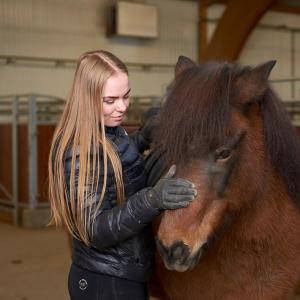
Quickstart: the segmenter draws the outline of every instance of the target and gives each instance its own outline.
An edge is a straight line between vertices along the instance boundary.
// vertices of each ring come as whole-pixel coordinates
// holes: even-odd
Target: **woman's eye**
[[[226,148],[220,148],[222,149],[217,149],[215,155],[216,160],[224,160],[230,157],[230,156],[232,152],[230,149]]]
[[[113,104],[114,102],[114,100],[110,99],[104,99],[103,102],[107,104]]]

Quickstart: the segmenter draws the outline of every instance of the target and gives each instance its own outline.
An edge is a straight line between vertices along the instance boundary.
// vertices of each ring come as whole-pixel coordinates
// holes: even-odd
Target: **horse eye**
[[[228,156],[229,158],[231,154],[231,150],[227,148],[221,148],[223,149],[218,149],[216,150],[216,154],[215,156],[216,160],[224,160],[228,158]]]

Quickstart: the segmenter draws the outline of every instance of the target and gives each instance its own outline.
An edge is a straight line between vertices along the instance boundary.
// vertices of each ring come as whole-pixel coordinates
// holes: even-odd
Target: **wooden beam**
[[[238,57],[249,35],[260,19],[269,8],[273,4],[275,0],[254,0],[250,1],[228,0],[228,3],[224,12],[219,22],[212,38],[201,56],[201,61],[210,60],[236,60]]]
[[[280,3],[276,3],[272,5],[270,9],[273,11],[281,12],[285,13],[300,14],[300,6],[298,7],[285,4]]]
[[[207,7],[212,5],[215,4],[227,4],[228,0],[198,0],[198,3],[199,1],[202,5]]]
[[[299,6],[290,5],[284,2],[286,1],[282,0],[277,0],[270,8],[270,10],[275,11],[289,13],[296,14],[300,14],[300,4],[299,2]],[[197,0],[200,1],[204,6],[208,7],[215,4],[222,4],[227,5],[227,4],[229,0]]]
[[[207,46],[207,20],[206,22],[207,16],[207,6],[203,3],[204,2],[200,0],[198,1],[199,17],[199,28],[198,33],[199,31],[198,38],[199,36],[198,42],[199,56],[198,58],[200,62],[204,54],[205,50]]]

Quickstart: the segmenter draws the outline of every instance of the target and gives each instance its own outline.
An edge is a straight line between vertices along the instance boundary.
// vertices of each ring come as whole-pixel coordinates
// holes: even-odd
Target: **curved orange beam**
[[[226,9],[219,22],[211,40],[202,53],[201,61],[214,60],[236,60],[238,57],[249,35],[260,19],[272,4],[276,0],[253,0],[249,1],[233,0],[229,0]]]

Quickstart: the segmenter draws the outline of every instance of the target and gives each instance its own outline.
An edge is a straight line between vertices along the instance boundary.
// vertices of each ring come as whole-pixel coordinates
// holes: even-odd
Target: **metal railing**
[[[47,95],[35,94],[25,94],[21,95],[12,95],[0,96],[0,124],[11,124],[11,139],[12,159],[11,163],[12,173],[12,189],[11,193],[0,181],[0,190],[5,197],[0,199],[0,207],[13,210],[13,222],[17,225],[19,221],[19,209],[23,207],[27,207],[31,209],[35,209],[43,207],[49,207],[49,203],[42,202],[38,202],[38,165],[37,161],[38,155],[38,125],[43,124],[56,124],[63,110],[65,104],[65,100],[60,98]],[[19,124],[26,124],[28,129],[27,139],[28,149],[28,203],[20,203],[18,191],[19,187],[19,171],[18,160],[20,148],[18,137]],[[162,97],[158,96],[149,96],[137,97],[132,97],[132,103],[126,118],[125,123],[138,125],[140,121],[141,115],[151,107],[161,105]],[[296,125],[300,125],[300,101],[284,101],[284,104],[291,118],[292,122]],[[0,142],[5,143],[5,141]]]
[[[77,59],[58,58],[50,57],[34,57],[30,56],[8,55],[0,55],[0,65],[21,66],[33,67],[54,68],[70,68],[75,69],[78,61]],[[157,70],[161,70],[161,69],[174,71],[174,64],[152,63],[143,63],[125,62],[126,66],[131,69],[144,70],[142,71]]]
[[[57,97],[39,94],[24,94],[20,95],[10,95],[0,96],[0,124],[7,124],[11,125],[11,139],[12,159],[11,163],[12,175],[12,192],[0,181],[0,190],[5,197],[0,199],[0,207],[13,211],[13,221],[16,226],[19,222],[19,209],[23,207],[27,207],[31,209],[35,209],[43,207],[49,207],[49,203],[42,202],[38,202],[38,164],[37,160],[38,156],[38,125],[44,124],[52,125],[56,124],[63,110],[65,104],[65,100]],[[18,161],[20,148],[25,146],[19,145],[18,137],[20,124],[26,124],[28,129],[27,139],[28,151],[28,167],[27,171],[28,177],[28,203],[21,203],[19,200],[19,170]],[[126,118],[125,123],[134,124],[139,124],[142,113],[152,106],[160,105],[161,97],[153,96],[133,96],[132,103]],[[7,141],[0,141],[4,143]]]
[[[47,95],[29,94],[25,94],[21,95],[12,95],[0,96],[0,124],[11,124],[11,139],[12,159],[11,163],[12,173],[12,192],[10,193],[6,187],[0,181],[0,189],[7,198],[0,199],[0,205],[8,209],[13,209],[13,222],[17,225],[19,221],[19,209],[22,207],[28,206],[31,210],[46,205],[43,203],[37,203],[37,196],[38,192],[37,183],[38,178],[37,163],[37,128],[38,124],[47,124],[56,122],[56,117],[54,118],[59,110],[64,104],[64,100],[59,98]],[[28,203],[20,203],[18,191],[19,187],[19,168],[18,163],[19,151],[22,146],[19,145],[18,134],[20,123],[26,123],[28,127],[27,131],[28,153],[28,167],[27,171],[28,177]]]

